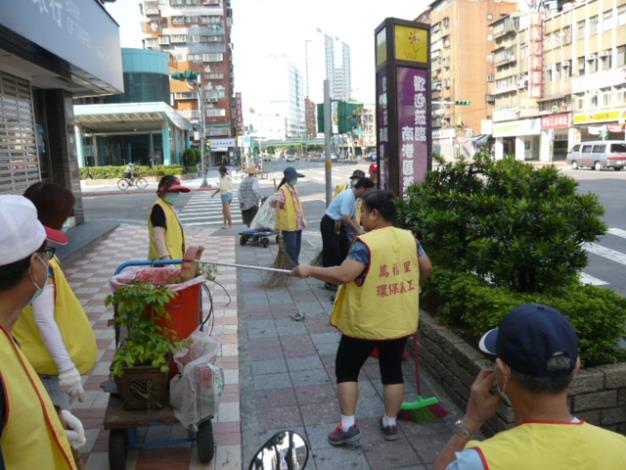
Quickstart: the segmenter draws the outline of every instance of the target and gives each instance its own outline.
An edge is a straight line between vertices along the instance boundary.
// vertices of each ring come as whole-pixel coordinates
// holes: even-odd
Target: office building
[[[488,133],[489,129],[483,129],[483,121],[490,119],[493,107],[493,98],[488,92],[488,81],[493,80],[494,66],[491,56],[493,41],[490,36],[489,25],[501,16],[514,12],[519,7],[516,0],[499,1],[493,0],[434,0],[415,21],[429,24],[431,28],[431,74],[433,109],[433,149],[449,159],[459,154],[459,144],[479,134]],[[471,103],[467,106],[455,106],[454,101],[467,101]]]

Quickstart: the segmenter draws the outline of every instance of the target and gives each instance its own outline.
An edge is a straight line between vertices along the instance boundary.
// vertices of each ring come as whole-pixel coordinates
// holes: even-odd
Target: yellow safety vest
[[[626,437],[587,423],[583,421],[579,423],[525,423],[498,434],[482,442],[470,441],[465,448],[476,448],[489,470],[523,470],[536,469],[565,470],[591,470],[626,469]]]
[[[334,199],[340,194],[344,191],[349,188],[349,184],[347,183],[339,183],[335,188],[334,193],[332,199]]]
[[[360,339],[379,340],[395,339],[411,335],[416,332],[419,318],[419,268],[416,241],[410,231],[391,227],[384,227],[367,233],[356,238],[368,247],[370,255],[370,263],[365,272],[365,278],[360,285],[355,281],[341,286],[336,297],[330,323],[347,336]]]
[[[0,446],[6,470],[19,470],[26,469],[51,470],[76,469],[70,445],[57,413],[37,374],[10,335],[0,327],[0,362],[2,366],[0,374],[4,386],[7,416],[0,438]]]
[[[285,184],[281,187],[279,191],[283,192],[285,201],[284,208],[277,210],[276,219],[276,229],[283,231],[296,231],[298,226],[297,221],[297,211],[301,209],[301,204],[296,189]]]
[[[86,374],[93,368],[97,359],[98,348],[96,338],[86,314],[68,282],[56,257],[50,263],[54,280],[55,304],[55,320],[59,327],[63,341],[70,357],[81,374]],[[20,344],[22,351],[38,374],[47,375],[59,375],[59,371],[45,343],[34,317],[32,306],[28,305],[23,311],[13,328],[13,334]]]
[[[170,255],[172,259],[183,259],[185,248],[184,234],[177,215],[172,206],[159,197],[154,204],[160,206],[165,214],[166,222],[166,244]],[[149,215],[148,219],[149,235],[150,241],[148,258],[151,260],[158,260],[159,256],[154,236],[154,229]]]

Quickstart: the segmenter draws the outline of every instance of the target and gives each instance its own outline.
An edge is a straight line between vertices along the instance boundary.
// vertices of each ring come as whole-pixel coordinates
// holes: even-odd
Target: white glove
[[[75,416],[68,410],[61,410],[61,416],[63,420],[65,425],[69,428],[65,430],[65,431],[72,448],[78,450],[86,444],[86,438],[84,428],[80,420]]]
[[[77,397],[80,402],[82,402],[84,398],[84,390],[82,385],[80,373],[78,371],[75,366],[71,368],[64,371],[60,372],[58,379],[59,379],[59,387],[66,393],[72,397]]]

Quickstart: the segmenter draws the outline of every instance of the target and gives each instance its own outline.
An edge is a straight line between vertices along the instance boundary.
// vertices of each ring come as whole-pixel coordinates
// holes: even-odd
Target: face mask
[[[46,285],[46,281],[44,281],[44,285],[40,287],[37,284],[31,276],[31,281],[34,286],[35,288],[36,286],[36,291],[31,299],[31,303],[40,296],[43,292]],[[48,263],[43,261],[39,256],[36,257],[44,264],[47,272],[48,267]]]
[[[289,180],[288,182],[291,186],[295,186],[297,184],[298,180],[298,178],[296,177],[294,178]]]
[[[171,193],[166,193],[164,197],[165,200],[169,203],[173,205],[175,203],[179,196],[179,193],[175,192]]]

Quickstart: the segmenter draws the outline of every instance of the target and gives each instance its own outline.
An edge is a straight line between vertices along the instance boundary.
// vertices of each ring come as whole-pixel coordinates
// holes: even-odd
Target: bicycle
[[[122,191],[125,191],[131,187],[135,186],[134,187],[140,190],[147,189],[148,183],[146,179],[140,176],[131,175],[129,178],[125,176],[119,179],[117,183],[118,188]]]

